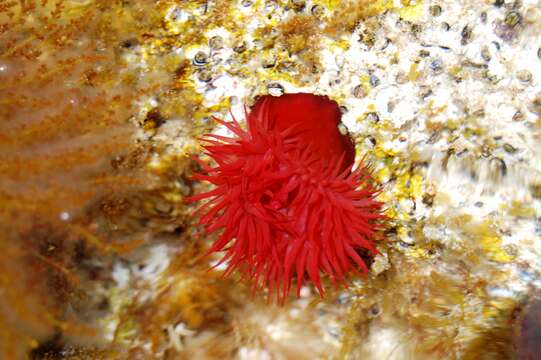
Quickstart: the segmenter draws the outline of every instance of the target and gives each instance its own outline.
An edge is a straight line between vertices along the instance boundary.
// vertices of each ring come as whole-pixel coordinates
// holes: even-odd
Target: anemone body
[[[254,292],[261,288],[268,288],[269,298],[275,291],[279,302],[285,299],[295,279],[298,296],[305,279],[310,279],[322,297],[324,293],[321,275],[326,274],[334,285],[344,284],[352,272],[366,273],[369,269],[359,254],[359,249],[374,256],[377,252],[373,242],[377,237],[382,204],[373,198],[378,191],[372,184],[368,168],[362,164],[353,170],[355,152],[351,137],[339,130],[340,112],[338,105],[326,97],[309,94],[289,94],[279,97],[265,96],[258,99],[246,117],[247,127],[245,131],[235,120],[229,123],[216,118],[235,135],[227,137],[210,134],[204,137],[206,154],[217,164],[212,168],[199,161],[204,171],[194,177],[209,182],[215,186],[211,191],[190,197],[189,201],[208,200],[198,209],[201,224],[207,233],[222,232],[206,253],[225,252],[220,264],[228,264],[224,276],[237,271],[252,282]]]

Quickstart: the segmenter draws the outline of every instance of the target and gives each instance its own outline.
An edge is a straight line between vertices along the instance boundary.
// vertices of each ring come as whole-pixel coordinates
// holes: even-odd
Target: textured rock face
[[[538,0],[456,1],[293,0],[183,1],[36,0],[3,2],[0,6],[0,276],[0,358],[48,358],[267,359],[271,358],[414,359],[512,359],[513,311],[541,284],[541,213],[541,7]],[[303,92],[327,95],[339,104],[343,123],[355,142],[355,156],[370,163],[391,223],[366,278],[357,277],[349,288],[330,291],[322,301],[308,285],[281,309],[251,298],[249,289],[235,281],[221,279],[224,267],[207,272],[221,257],[196,261],[215,239],[198,235],[184,198],[207,188],[189,177],[199,167],[190,158],[201,153],[197,137],[207,132],[228,136],[227,129],[211,121],[212,115],[227,119],[229,109],[243,123],[243,105],[251,106],[257,96]],[[524,349],[532,348],[538,304],[532,303],[522,318]]]

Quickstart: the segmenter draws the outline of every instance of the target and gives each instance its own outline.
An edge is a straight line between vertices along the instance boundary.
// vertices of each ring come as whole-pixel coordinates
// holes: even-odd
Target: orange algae
[[[113,254],[127,251],[138,243],[133,239],[116,237],[114,242],[93,220],[87,206],[108,196],[114,191],[140,188],[148,182],[139,170],[146,160],[146,150],[136,145],[133,136],[135,127],[128,121],[134,112],[133,101],[148,91],[144,88],[129,89],[118,76],[122,63],[117,60],[116,47],[127,34],[112,30],[103,5],[110,2],[98,1],[90,4],[58,1],[42,1],[4,2],[0,7],[0,147],[3,156],[0,162],[0,245],[3,250],[0,256],[0,320],[0,358],[12,359],[37,358],[67,342],[93,344],[99,341],[92,314],[99,310],[102,298],[92,291],[101,273],[100,266],[90,265],[99,253],[105,267]],[[126,157],[134,159],[131,167],[113,166]]]

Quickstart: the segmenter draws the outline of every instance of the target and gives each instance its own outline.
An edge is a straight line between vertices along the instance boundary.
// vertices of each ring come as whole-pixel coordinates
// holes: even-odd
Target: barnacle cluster
[[[516,320],[539,284],[541,181],[540,12],[533,1],[460,2],[443,0],[379,1],[292,0],[182,1],[29,0],[0,2],[0,248],[0,359],[159,358],[163,359],[270,358],[507,359],[515,353]],[[251,106],[258,95],[309,92],[327,95],[341,104],[342,120],[356,142],[357,156],[371,164],[389,222],[367,278],[357,278],[348,290],[330,290],[322,300],[310,286],[300,288],[300,296],[278,308],[250,295],[250,288],[231,279],[221,279],[221,268],[208,273],[208,262],[196,261],[214,239],[201,236],[183,199],[206,187],[190,177],[201,169],[190,157],[200,152],[197,137],[208,132],[224,133],[211,117],[227,118],[229,110],[242,119],[244,105]]]

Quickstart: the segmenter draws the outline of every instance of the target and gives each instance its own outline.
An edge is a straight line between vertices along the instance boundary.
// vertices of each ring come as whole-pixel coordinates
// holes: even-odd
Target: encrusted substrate
[[[520,319],[531,319],[520,312],[540,288],[541,252],[541,4],[538,0],[432,1],[241,0],[237,1],[55,1],[0,3],[0,146],[4,158],[0,163],[1,238],[0,357],[47,359],[109,358],[160,359],[509,359],[521,343]],[[220,277],[223,268],[207,271],[220,257],[197,261],[212,241],[201,236],[182,199],[208,186],[188,179],[197,167],[189,157],[200,152],[197,136],[207,132],[228,133],[210,119],[213,114],[226,119],[230,109],[239,119],[257,95],[302,92],[326,94],[342,105],[344,123],[355,138],[358,154],[371,162],[389,218],[385,245],[380,246],[368,277],[355,279],[348,290],[332,291],[321,301],[312,287],[302,287],[300,299],[291,296],[283,307],[266,304],[264,297],[251,298],[249,285]]]

